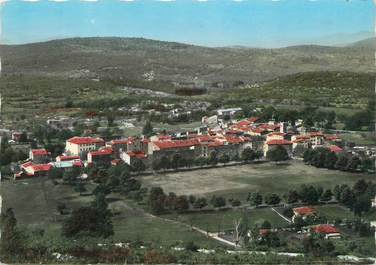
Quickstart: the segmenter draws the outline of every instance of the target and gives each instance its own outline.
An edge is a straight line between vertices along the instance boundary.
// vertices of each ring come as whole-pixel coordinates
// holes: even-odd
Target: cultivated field
[[[253,164],[238,166],[233,166],[211,169],[206,169],[181,172],[150,175],[142,177],[142,181],[145,186],[160,186],[167,192],[172,192],[183,195],[203,195],[220,194],[224,196],[238,198],[244,201],[248,193],[252,191],[260,191],[261,193],[272,192],[281,194],[291,189],[298,188],[302,184],[307,184],[320,185],[326,188],[331,188],[338,184],[353,184],[359,179],[363,178],[367,180],[376,180],[374,175],[358,174],[338,171],[334,170],[320,169],[310,166],[298,161],[293,161],[288,165],[277,165],[269,163],[259,164]]]

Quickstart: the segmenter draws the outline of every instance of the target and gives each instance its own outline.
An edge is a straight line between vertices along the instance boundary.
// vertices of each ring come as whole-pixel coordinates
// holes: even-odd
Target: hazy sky
[[[253,46],[276,47],[311,42],[338,34],[352,34],[362,32],[374,32],[375,7],[372,0],[209,0],[136,0],[132,1],[110,0],[99,0],[95,2],[87,2],[75,0],[55,0],[55,2],[47,0],[9,0],[1,5],[2,29],[2,43],[20,43],[40,41],[68,37],[105,36],[139,37],[196,44],[210,46],[242,45]]]

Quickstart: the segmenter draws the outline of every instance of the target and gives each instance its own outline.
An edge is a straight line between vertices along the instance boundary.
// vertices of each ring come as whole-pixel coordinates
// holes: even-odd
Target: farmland
[[[64,243],[66,240],[61,234],[61,226],[65,216],[58,213],[56,208],[59,203],[65,203],[68,209],[71,210],[87,205],[92,201],[93,196],[80,196],[78,192],[74,192],[71,186],[59,184],[55,186],[50,180],[37,179],[15,182],[3,182],[1,186],[1,193],[3,197],[3,208],[13,208],[18,222],[21,228],[28,230],[43,229],[45,234],[44,238],[48,244],[54,241],[55,247]],[[215,247],[220,244],[196,232],[190,230],[188,226],[170,222],[156,217],[149,216],[140,209],[131,208],[124,202],[122,196],[115,195],[111,197],[109,207],[113,209],[116,214],[113,219],[115,235],[113,239],[116,242],[139,242],[145,245],[158,245],[169,246],[181,244],[191,241],[197,242],[200,246]],[[102,243],[104,239],[92,239]],[[86,185],[89,190],[93,188],[90,184]]]
[[[160,186],[167,192],[173,192],[184,195],[203,195],[207,196],[215,194],[219,194],[229,198],[233,197],[245,201],[249,192],[255,191],[280,193],[281,195],[291,189],[297,188],[302,184],[322,185],[325,188],[332,188],[337,184],[353,184],[359,179],[374,180],[374,176],[365,174],[357,174],[317,168],[305,165],[301,162],[295,161],[287,165],[277,165],[268,163],[262,164],[254,164],[231,167],[226,167],[209,170],[199,170],[143,176],[142,179],[144,186]]]

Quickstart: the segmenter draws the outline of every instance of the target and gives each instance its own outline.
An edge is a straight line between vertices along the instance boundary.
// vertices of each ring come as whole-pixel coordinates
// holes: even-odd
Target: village
[[[89,179],[86,169],[95,168],[107,169],[127,164],[135,175],[153,175],[162,172],[177,172],[203,168],[214,171],[216,167],[234,167],[241,166],[245,163],[265,163],[284,164],[294,161],[315,164],[307,158],[309,152],[325,152],[327,157],[335,156],[335,161],[328,168],[336,168],[340,157],[349,157],[343,168],[353,172],[374,172],[374,162],[367,168],[363,167],[363,161],[374,161],[376,149],[345,145],[339,133],[330,133],[314,128],[305,127],[302,119],[294,123],[288,122],[265,121],[255,116],[237,119],[236,114],[241,108],[217,109],[216,115],[202,117],[201,126],[187,131],[166,131],[154,133],[151,123],[147,122],[144,127],[144,134],[105,140],[97,135],[74,136],[66,140],[64,151],[55,157],[43,146],[30,149],[28,158],[12,166],[14,181],[23,181],[34,178],[48,178],[53,174],[63,175],[66,170],[80,169],[81,175],[76,177],[84,181]],[[337,240],[343,237],[341,230],[344,229],[345,223],[340,224],[321,216],[319,211],[308,203],[299,203],[297,199],[282,203],[278,196],[262,199],[261,194],[250,194],[251,209],[269,207],[289,228],[272,226],[267,219],[261,224],[256,232],[250,229],[246,237],[262,244],[278,239],[277,235],[284,234],[289,237],[293,236],[295,240],[301,240],[309,235],[318,235],[327,240]],[[194,230],[229,246],[238,247],[244,245],[244,235],[237,231],[239,224],[227,232],[221,231],[206,230],[201,227],[191,226]],[[27,138],[27,132],[13,131],[10,135],[9,144],[16,146]],[[55,129],[70,127],[64,118],[53,121],[48,120],[47,124]],[[320,203],[331,205],[333,193],[329,190],[325,192],[321,191]],[[217,207],[237,209],[241,202],[237,200],[230,200],[230,207],[219,203]],[[203,206],[197,206],[205,208],[206,202],[201,198]],[[186,222],[183,217],[181,223]],[[197,208],[193,202],[192,207]]]

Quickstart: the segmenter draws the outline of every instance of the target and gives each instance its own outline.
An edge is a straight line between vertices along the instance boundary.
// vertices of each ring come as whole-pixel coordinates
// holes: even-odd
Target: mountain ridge
[[[221,82],[231,84],[238,81],[253,83],[300,72],[319,71],[340,71],[373,72],[373,58],[374,49],[366,42],[361,45],[357,42],[349,46],[343,47],[338,47],[315,45],[301,45],[282,48],[255,48],[205,47],[196,45],[139,38],[103,37],[91,37],[89,38],[73,38],[54,40],[29,44],[11,45],[0,45],[0,52],[4,74],[44,75],[71,78],[93,78],[106,79],[161,80],[171,82],[190,82],[197,81],[207,83]]]

